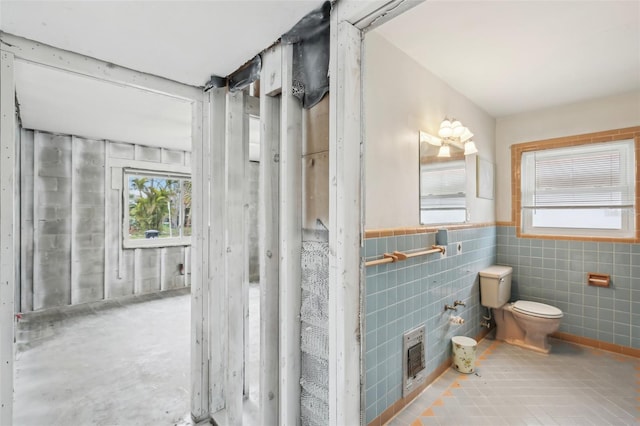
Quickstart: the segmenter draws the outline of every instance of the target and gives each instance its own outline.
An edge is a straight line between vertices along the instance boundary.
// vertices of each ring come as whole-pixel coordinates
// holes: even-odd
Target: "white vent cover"
[[[423,325],[406,332],[403,336],[403,381],[402,394],[404,398],[426,380],[425,345],[425,326]]]

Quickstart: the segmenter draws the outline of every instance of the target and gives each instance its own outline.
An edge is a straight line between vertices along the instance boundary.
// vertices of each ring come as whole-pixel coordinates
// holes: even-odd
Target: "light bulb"
[[[437,157],[450,157],[450,149],[448,145],[442,145],[439,150]]]
[[[464,133],[465,127],[463,126],[462,125],[460,121],[456,120],[451,124],[453,138],[454,137],[458,137]]]
[[[453,131],[451,122],[447,119],[446,119],[441,123],[440,128],[438,134],[441,138],[447,138],[451,136]]]
[[[476,147],[474,142],[471,140],[470,140],[464,144],[464,155],[468,155],[477,153],[478,151]]]
[[[460,142],[463,143],[464,143],[469,140],[474,136],[472,132],[467,128],[465,127],[463,132],[460,136]]]

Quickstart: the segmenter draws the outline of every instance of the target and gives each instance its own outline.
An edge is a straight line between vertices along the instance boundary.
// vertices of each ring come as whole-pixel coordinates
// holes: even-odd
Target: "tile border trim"
[[[369,229],[364,231],[364,239],[409,235],[429,233],[434,233],[441,229],[453,230],[464,229],[482,228],[496,226],[496,223],[491,222],[489,223],[475,223],[455,225],[451,225],[420,227],[405,227],[391,228]]]

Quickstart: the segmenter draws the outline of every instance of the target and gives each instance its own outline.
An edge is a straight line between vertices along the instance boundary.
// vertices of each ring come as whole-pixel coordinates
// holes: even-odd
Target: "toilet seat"
[[[561,310],[553,306],[548,305],[541,303],[530,301],[525,301],[521,300],[516,302],[512,305],[512,309],[523,314],[541,318],[562,318],[563,314]]]

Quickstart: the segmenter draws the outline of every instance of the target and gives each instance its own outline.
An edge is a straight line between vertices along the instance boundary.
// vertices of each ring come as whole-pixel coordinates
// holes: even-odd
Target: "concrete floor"
[[[187,288],[158,295],[132,298],[116,302],[98,303],[28,315],[18,324],[15,384],[14,425],[19,426],[62,425],[168,425],[180,423],[189,418],[190,348],[189,336],[190,322],[190,296]]]
[[[82,305],[28,314],[18,323],[14,404],[14,426],[154,425],[192,425],[189,412],[190,364],[190,296],[188,288],[156,294]],[[248,357],[247,373],[250,380],[249,398],[245,402],[244,424],[254,424],[258,418],[259,318],[259,284],[251,284],[249,294],[251,350]]]

